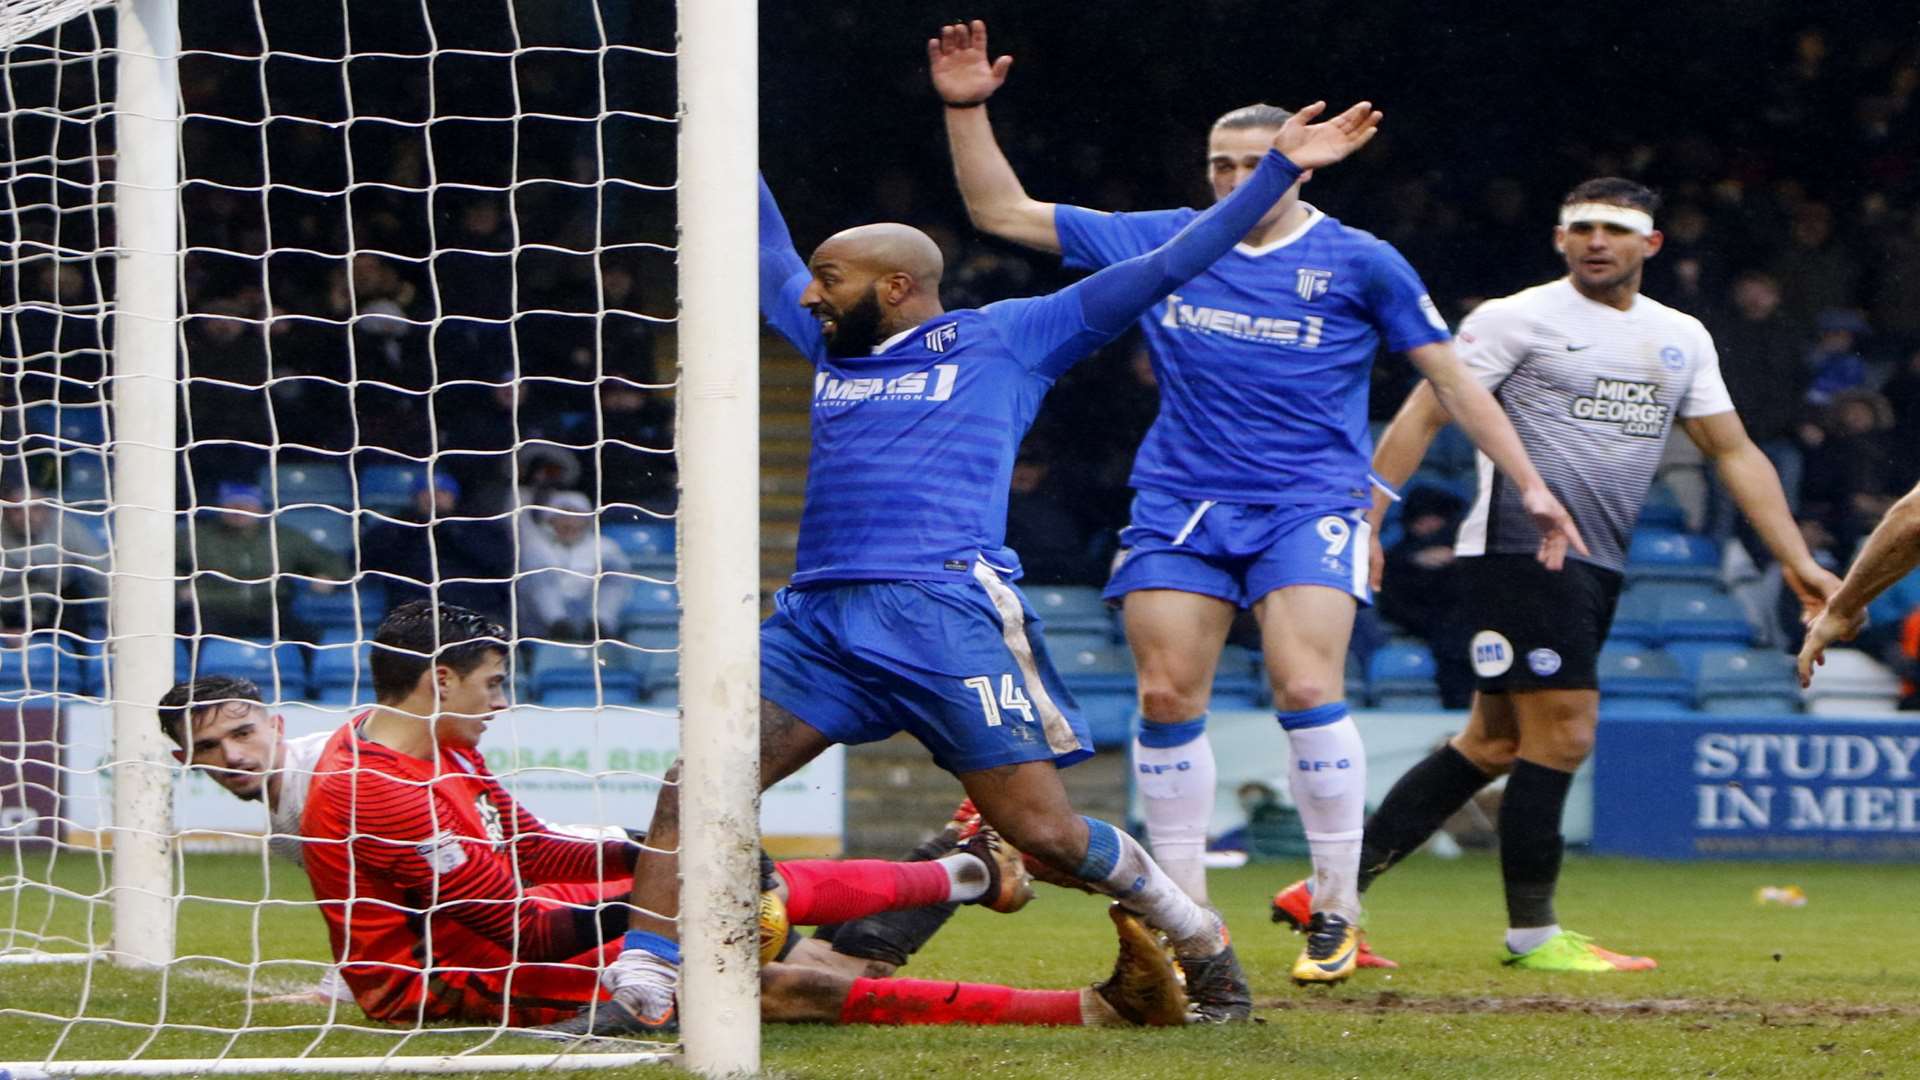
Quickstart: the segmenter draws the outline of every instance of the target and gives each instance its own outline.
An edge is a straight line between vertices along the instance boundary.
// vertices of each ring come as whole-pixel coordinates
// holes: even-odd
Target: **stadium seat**
[[[1652,486],[1644,503],[1637,527],[1642,530],[1683,532],[1687,528],[1684,510],[1665,481],[1656,481]]]
[[[103,453],[86,451],[62,455],[59,493],[64,502],[93,502],[106,500],[107,494],[108,460]]]
[[[329,462],[301,462],[297,463],[283,463],[271,469],[263,468],[259,480],[263,493],[267,495],[271,504],[282,507],[310,504],[350,509],[354,504],[351,481],[344,466]]]
[[[1681,532],[1645,529],[1635,532],[1631,538],[1625,575],[1629,583],[1656,581],[1700,582],[1717,580],[1720,553],[1717,545],[1707,537]]]
[[[621,621],[624,628],[672,626],[677,628],[680,617],[677,588],[672,585],[642,583],[633,590],[621,614]]]
[[[273,516],[276,528],[297,532],[324,549],[343,556],[351,556],[356,543],[354,515],[350,512],[326,506],[305,506],[294,509],[280,511]]]
[[[1608,636],[1608,643],[1636,646],[1654,646],[1660,642],[1660,585],[1625,589],[1619,600]]]
[[[1778,713],[1797,712],[1800,706],[1800,697],[1793,657],[1780,652],[1760,649],[1727,649],[1708,652],[1702,656],[1700,673],[1696,683],[1696,701],[1702,712],[1717,713],[1755,712]]]
[[[1827,649],[1824,664],[1817,668],[1811,685],[1804,695],[1809,713],[1827,716],[1856,716],[1885,714],[1897,711],[1901,693],[1901,682],[1898,676],[1863,651],[1849,648]]]
[[[1132,743],[1137,712],[1137,695],[1131,688],[1085,690],[1074,690],[1074,696],[1086,721],[1096,749],[1127,748]]]
[[[1695,641],[1720,642],[1743,645],[1752,642],[1753,633],[1745,612],[1738,602],[1723,594],[1689,590],[1663,595],[1660,604],[1660,639],[1667,642]]]
[[[1111,635],[1103,630],[1055,630],[1049,627],[1045,634],[1046,646],[1050,654],[1056,656],[1085,649],[1100,649],[1113,644]]]
[[[1375,651],[1368,663],[1369,700],[1379,708],[1439,708],[1439,697],[1435,682],[1436,666],[1430,649],[1424,643],[1407,639],[1398,639]]]
[[[360,472],[358,490],[359,506],[390,516],[402,516],[412,505],[416,487],[423,482],[426,470],[423,464],[369,466]]]
[[[338,585],[323,593],[316,590],[310,582],[296,582],[292,592],[292,612],[295,618],[327,640],[329,632],[343,632],[347,641],[357,636],[371,637],[387,609],[385,588],[376,581],[364,580],[358,583]]]
[[[323,642],[309,650],[311,658],[310,685],[314,703],[326,705],[370,704],[373,700],[369,659],[371,648],[370,643],[348,639]]]
[[[1686,708],[1691,702],[1693,687],[1676,661],[1660,651],[1610,645],[1601,650],[1598,665],[1598,681],[1602,702],[1636,700],[1659,702],[1670,707]]]
[[[1705,656],[1715,652],[1723,652],[1732,647],[1728,642],[1716,641],[1687,640],[1670,642],[1663,646],[1663,651],[1678,663],[1685,677],[1691,682],[1697,682]]]
[[[276,701],[301,698],[307,695],[309,688],[306,650],[296,643],[264,644],[213,637],[204,637],[198,640],[197,654],[192,643],[186,643],[193,678],[216,674],[244,677],[256,683],[267,700]]]
[[[1268,685],[1259,656],[1244,647],[1229,645],[1223,649],[1215,674],[1212,690],[1215,708],[1264,707]],[[1251,705],[1222,704],[1222,700],[1237,700]]]
[[[671,564],[675,551],[675,523],[670,520],[645,520],[641,521],[606,521],[601,524],[602,536],[612,540],[633,561],[664,559]]]
[[[1112,639],[1114,624],[1111,611],[1101,598],[1099,589],[1091,586],[1034,586],[1025,590],[1029,602],[1040,617],[1048,634],[1058,631],[1100,631]]]
[[[1135,692],[1135,673],[1130,654],[1124,646],[1109,644],[1104,646],[1083,648],[1066,653],[1056,651],[1052,653],[1057,670],[1078,699],[1083,692],[1116,691]]]
[[[106,411],[104,405],[46,402],[26,408],[24,418],[30,446],[36,443],[43,448],[50,441],[57,446],[68,449],[82,446],[97,447],[105,445],[107,429]],[[30,436],[45,436],[40,440],[34,440]]]
[[[0,650],[0,699],[18,701],[57,693],[84,694],[84,678],[80,658],[52,636],[36,634],[30,643]]]
[[[627,661],[627,650],[615,645],[579,646],[539,643],[528,647],[527,654],[531,694],[533,702],[552,707],[575,707],[596,705],[603,699],[607,704],[635,704],[640,698],[640,678]]]

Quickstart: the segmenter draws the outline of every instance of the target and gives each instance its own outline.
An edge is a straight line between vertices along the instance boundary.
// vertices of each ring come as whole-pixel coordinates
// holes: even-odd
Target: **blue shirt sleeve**
[[[1149,252],[1121,261],[1050,296],[997,303],[982,309],[1026,367],[1047,379],[1055,378],[1102,343],[1114,337],[1163,298],[1226,254],[1298,178],[1302,170],[1279,152],[1270,150],[1252,176],[1229,196],[1194,218],[1170,239]]]
[[[1367,275],[1365,292],[1371,319],[1391,351],[1404,352],[1420,346],[1450,340],[1451,333],[1416,271],[1398,251],[1383,241],[1376,241],[1367,258]]]
[[[818,323],[798,302],[811,276],[794,247],[789,230],[763,175],[759,181],[759,299],[761,314],[769,324],[817,366],[826,353],[824,339]]]
[[[1055,209],[1055,225],[1065,266],[1075,269],[1096,270],[1151,251],[1178,232],[1198,212],[1188,209],[1131,213],[1109,213],[1059,203]]]

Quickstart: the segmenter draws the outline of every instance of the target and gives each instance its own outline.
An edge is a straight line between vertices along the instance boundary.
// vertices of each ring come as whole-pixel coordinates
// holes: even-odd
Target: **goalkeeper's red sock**
[[[840,1023],[883,1025],[1011,1025],[1080,1026],[1083,1022],[1081,991],[1075,990],[1025,990],[996,985],[895,978],[881,979],[855,979],[842,1009]]]
[[[882,860],[795,860],[779,862],[775,867],[789,888],[785,904],[791,924],[813,926],[846,922],[882,912],[912,909],[950,901],[955,887],[946,866],[940,861],[899,863]]]

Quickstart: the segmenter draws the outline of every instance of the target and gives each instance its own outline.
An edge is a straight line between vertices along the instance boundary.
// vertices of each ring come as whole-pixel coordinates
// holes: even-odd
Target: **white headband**
[[[1645,236],[1650,236],[1654,230],[1653,218],[1648,212],[1636,208],[1608,203],[1589,202],[1562,206],[1559,222],[1563,228],[1578,223],[1603,223],[1616,225]]]

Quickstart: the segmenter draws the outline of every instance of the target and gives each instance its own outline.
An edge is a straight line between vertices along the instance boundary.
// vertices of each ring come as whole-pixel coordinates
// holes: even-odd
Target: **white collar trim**
[[[872,348],[870,355],[880,355],[905,339],[916,330],[917,326],[899,332]]]
[[[1303,202],[1299,204],[1309,212],[1304,222],[1286,235],[1258,246],[1249,245],[1243,242],[1236,245],[1234,250],[1242,254],[1253,256],[1261,256],[1288,246],[1298,240],[1320,222],[1326,218],[1325,214],[1309,204]]]

